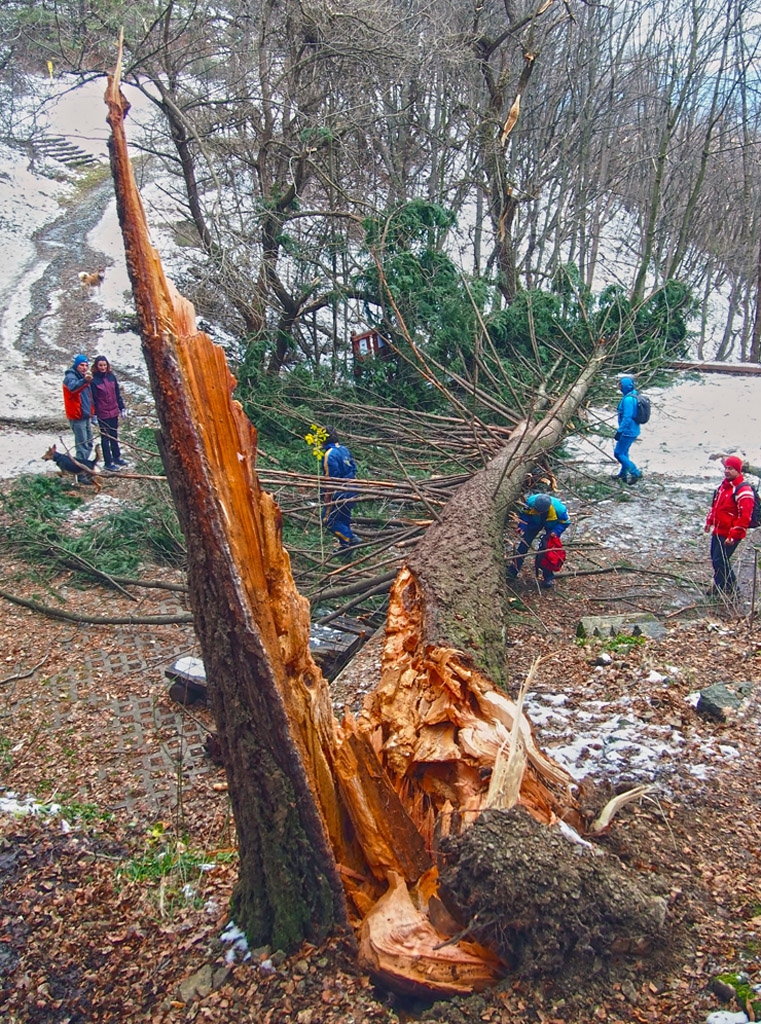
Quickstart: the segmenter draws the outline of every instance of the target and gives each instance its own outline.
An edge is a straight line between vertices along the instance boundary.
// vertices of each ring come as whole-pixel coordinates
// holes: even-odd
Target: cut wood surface
[[[232,911],[252,942],[292,949],[301,940],[351,922],[359,936],[359,956],[369,971],[391,988],[426,995],[471,991],[492,984],[504,968],[496,955],[453,929],[437,895],[436,845],[441,836],[457,836],[488,806],[490,776],[514,729],[526,754],[517,802],[542,824],[563,820],[582,828],[570,775],[535,746],[529,721],[493,683],[502,666],[494,651],[501,648],[502,532],[509,507],[519,495],[530,458],[557,443],[605,355],[596,352],[579,380],[536,424],[525,423],[510,434],[505,451],[462,487],[393,584],[380,679],[360,714],[338,723],[333,716],[328,685],[309,652],[309,605],[294,586],[277,504],[261,487],[256,470],[256,432],[232,396],[234,385],[222,349],[196,328],[194,308],[170,285],[153,245],[128,158],[124,122],[128,109],[115,76],[106,95],[112,132],[111,157],[119,213],[147,363],[161,428],[162,456],[187,543],[189,593],[210,691],[238,834],[241,873]],[[462,514],[477,507],[473,529],[461,536]],[[466,612],[457,618],[458,597]]]

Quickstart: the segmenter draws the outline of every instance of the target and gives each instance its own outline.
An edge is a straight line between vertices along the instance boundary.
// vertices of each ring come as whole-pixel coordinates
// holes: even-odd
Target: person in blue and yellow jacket
[[[337,537],[341,551],[360,543],[360,538],[352,531],[351,522],[352,512],[358,492],[344,487],[329,491],[323,483],[320,490],[322,506],[322,524]],[[334,427],[327,427],[326,446],[320,463],[322,476],[326,478],[345,480],[355,479],[357,474],[357,466],[348,448],[339,443],[337,432]]]
[[[543,493],[529,495],[525,500],[525,504],[518,515],[518,529],[521,535],[516,551],[507,568],[507,578],[516,579],[520,571],[525,557],[537,535],[544,530],[543,544],[551,533],[560,537],[570,524],[570,519],[566,505],[558,499]],[[552,573],[544,575],[542,586],[549,587],[553,585]]]

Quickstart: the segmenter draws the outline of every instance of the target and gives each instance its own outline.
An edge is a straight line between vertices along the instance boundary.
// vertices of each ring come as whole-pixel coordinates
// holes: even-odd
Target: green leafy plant
[[[579,647],[596,646],[602,650],[611,653],[626,653],[635,648],[645,644],[646,638],[641,635],[618,634],[609,638],[577,636],[574,641]]]
[[[13,758],[11,752],[11,742],[6,736],[0,736],[0,769],[9,770],[13,765]]]
[[[627,653],[634,648],[642,646],[646,643],[646,639],[643,635],[617,634],[617,635],[603,641],[602,646],[603,650],[613,653]]]
[[[739,1006],[744,1010],[751,1006],[753,1012],[753,1019],[758,1020],[761,1013],[761,999],[751,985],[748,975],[743,972],[728,972],[718,975],[718,980],[730,985],[734,988]]]
[[[57,813],[71,823],[93,823],[99,821],[110,821],[115,816],[110,812],[103,810],[93,803],[83,803],[75,801],[65,800],[59,804]]]
[[[62,490],[58,478],[42,476],[21,478],[1,500],[5,521],[1,535],[4,542],[37,568],[53,576],[63,568],[94,576],[93,569],[112,575],[134,575],[142,559],[148,557],[162,564],[183,565],[185,558],[184,543],[173,505],[162,492],[155,488],[145,494],[138,504],[123,505],[115,511],[106,513],[85,530],[73,530],[69,522],[70,514],[82,504],[82,499]]]
[[[167,831],[163,822],[157,822],[146,834],[144,850],[121,865],[116,872],[117,881],[126,881],[158,887],[163,908],[196,901],[204,875],[217,866],[233,863],[237,855],[232,850],[200,851],[189,847],[184,840],[175,838]]]

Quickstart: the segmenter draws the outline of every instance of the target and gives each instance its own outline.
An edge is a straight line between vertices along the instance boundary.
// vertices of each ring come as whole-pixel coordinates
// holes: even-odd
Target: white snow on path
[[[44,279],[49,263],[37,250],[33,238],[36,231],[60,218],[64,202],[74,196],[78,174],[51,159],[36,163],[31,171],[27,152],[0,145],[0,478],[14,477],[25,473],[55,471],[51,463],[40,462],[40,457],[51,444],[72,444],[64,416],[61,386],[64,371],[80,347],[75,341],[63,351],[57,339],[66,334],[60,323],[60,290],[49,291],[47,314],[39,326],[51,352],[60,351],[60,359],[44,363],[23,351],[22,324],[32,310],[31,289]],[[106,354],[118,374],[148,381],[138,335],[131,332],[115,332],[109,313],[132,311],[133,304],[114,198],[107,205],[99,222],[87,235],[87,246],[98,256],[92,269],[108,268],[102,289],[81,300],[91,303],[101,318],[94,323],[100,334],[88,355]],[[109,131],[103,99],[105,81],[97,80],[70,91],[59,81],[38,84],[41,94],[52,88],[59,93],[36,119],[49,135],[64,137],[105,164]],[[149,184],[142,187],[155,229],[154,241],[164,260],[175,250],[168,232],[161,227],[165,197]],[[132,106],[127,124],[129,138],[135,140],[141,133],[140,122],[152,113],[151,103],[134,88],[123,87]],[[39,430],[34,423],[62,424],[58,431]]]
[[[62,204],[74,195],[78,173],[51,159],[35,162],[35,170],[30,169],[29,154],[22,149],[0,146],[0,361],[0,420],[21,423],[37,420],[63,420],[61,385],[63,373],[75,351],[61,353],[60,366],[36,366],[23,350],[21,334],[23,320],[32,311],[31,290],[44,277],[49,264],[38,252],[33,239],[36,231],[60,218],[64,208]],[[60,79],[51,83],[38,83],[39,95],[53,89],[56,95],[35,119],[50,135],[63,137],[103,162],[107,161],[107,141],[110,130],[105,120],[105,80],[94,80],[70,92]],[[103,329],[103,349],[109,348],[113,364],[144,370],[138,338]],[[118,297],[110,308],[127,309],[122,292],[129,287],[120,233],[118,249],[110,244],[104,252],[104,264],[109,263]],[[140,134],[140,118],[148,115],[149,101],[134,88],[123,87],[132,105],[130,116],[131,138]],[[19,471],[8,466],[2,452],[9,444],[6,434],[0,444],[0,475],[7,476]],[[58,305],[56,295],[51,293],[47,332],[50,336]],[[118,231],[114,202],[106,213],[114,223],[105,232],[113,239]],[[97,228],[91,246],[98,252]],[[20,433],[16,442],[23,447],[25,438]],[[107,295],[90,300],[103,302]]]

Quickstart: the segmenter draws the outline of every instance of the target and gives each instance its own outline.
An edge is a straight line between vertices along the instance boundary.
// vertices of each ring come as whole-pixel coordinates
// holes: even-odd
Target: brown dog
[[[100,460],[102,455],[100,445],[96,445],[94,459],[83,461],[76,460],[66,453],[59,453],[53,444],[41,458],[45,461],[54,461],[60,472],[61,478],[71,474],[75,479],[83,473],[89,477],[95,489],[96,494],[100,492],[102,484],[99,478],[99,474],[95,467]]]
[[[100,289],[105,277],[105,268],[92,273],[88,273],[83,271],[79,272],[78,276],[83,289],[87,294],[91,294],[92,292]]]

